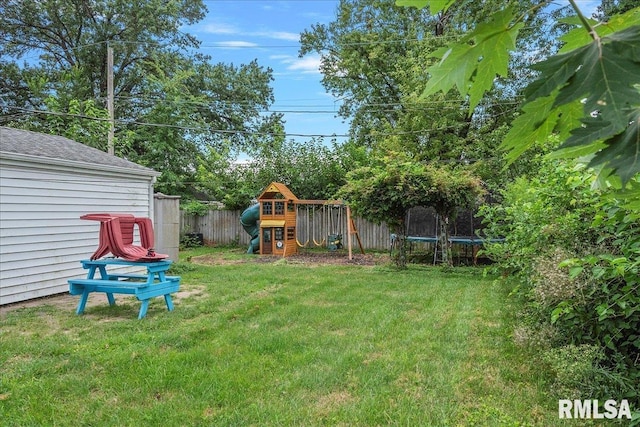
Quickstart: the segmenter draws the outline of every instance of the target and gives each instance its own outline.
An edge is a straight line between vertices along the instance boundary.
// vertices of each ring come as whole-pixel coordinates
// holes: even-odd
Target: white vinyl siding
[[[81,215],[95,212],[126,213],[153,218],[152,188],[154,173],[142,173],[134,171],[129,175],[124,171],[92,170],[88,164],[84,169],[76,164],[68,166],[47,164],[44,158],[42,163],[0,159],[0,305],[7,304],[68,291],[67,279],[85,277],[86,271],[81,268],[80,260],[89,258],[98,247],[99,237],[99,222],[80,220]]]

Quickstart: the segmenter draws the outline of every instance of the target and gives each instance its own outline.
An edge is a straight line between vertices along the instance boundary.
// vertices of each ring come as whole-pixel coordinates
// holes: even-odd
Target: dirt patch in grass
[[[388,263],[390,259],[388,255],[379,253],[371,254],[353,254],[350,260],[347,253],[339,252],[328,252],[318,252],[300,253],[284,258],[280,256],[260,255],[249,255],[238,257],[230,257],[224,253],[215,253],[207,254],[191,257],[189,261],[196,264],[205,265],[227,265],[249,263],[270,263],[283,262],[289,264],[298,264],[308,266],[333,265],[357,265],[370,266]]]
[[[327,415],[343,406],[351,404],[357,400],[347,391],[335,391],[328,394],[320,396],[316,401],[316,409],[319,413],[323,415]]]
[[[249,258],[240,258],[234,257],[232,258],[221,252],[213,253],[195,256],[188,258],[188,261],[196,264],[203,265],[223,265],[242,264],[247,262]]]
[[[0,306],[0,316],[16,310],[23,309],[46,306],[51,306],[62,309],[75,310],[78,304],[79,296],[72,296],[69,294],[60,294],[56,295],[38,298],[26,301],[19,302],[6,305]],[[104,299],[104,303],[109,304],[105,294],[93,294],[89,299],[87,303],[87,307],[99,305],[103,302],[102,299]]]

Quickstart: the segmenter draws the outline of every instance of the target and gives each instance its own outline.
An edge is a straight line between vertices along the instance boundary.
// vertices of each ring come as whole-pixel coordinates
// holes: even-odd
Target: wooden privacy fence
[[[181,236],[190,233],[201,234],[205,243],[215,245],[235,245],[248,246],[250,242],[250,237],[240,224],[240,217],[243,211],[219,210],[211,210],[205,215],[188,214],[181,210],[180,215],[180,224]],[[377,225],[360,218],[353,218],[363,245],[365,249],[388,250],[390,246],[390,233],[388,228],[385,224]],[[322,227],[324,221],[319,219],[320,212],[316,212],[312,214],[308,228],[306,220],[298,223],[298,238],[302,244],[308,239],[310,243],[309,247],[313,247],[313,239],[319,242],[324,239],[326,234],[332,231]],[[346,217],[344,217],[341,232],[346,240]],[[315,236],[312,229],[315,225]],[[357,248],[357,241],[353,243]]]

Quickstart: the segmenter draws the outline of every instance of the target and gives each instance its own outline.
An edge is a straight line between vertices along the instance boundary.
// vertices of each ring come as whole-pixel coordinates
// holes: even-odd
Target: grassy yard
[[[456,426],[461,425],[557,425],[557,401],[545,393],[546,388],[532,357],[515,348],[510,337],[513,311],[507,296],[508,290],[477,268],[462,268],[444,273],[439,268],[413,265],[401,273],[385,265],[321,265],[281,260],[267,262],[242,254],[242,250],[216,250],[206,257],[210,265],[189,263],[210,249],[187,252],[177,269],[182,278],[182,293],[175,301],[175,311],[167,312],[161,297],[152,301],[146,319],[137,320],[139,301],[120,296],[116,307],[92,304],[83,316],[75,316],[74,307],[53,305],[44,300],[41,305],[3,312],[0,322],[0,424],[7,426],[48,425],[144,426],[235,425],[356,425]]]

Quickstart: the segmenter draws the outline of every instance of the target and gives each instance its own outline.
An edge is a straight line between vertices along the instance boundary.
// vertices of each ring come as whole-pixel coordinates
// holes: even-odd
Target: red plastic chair
[[[100,232],[99,247],[91,257],[91,260],[96,260],[110,253],[119,258],[134,261],[154,261],[168,258],[168,254],[158,254],[153,250],[154,240],[153,226],[150,218],[140,217],[135,217],[130,214],[91,213],[81,216],[80,219],[100,221]],[[134,235],[134,228],[136,224],[138,226],[141,242],[141,246],[133,245]]]

